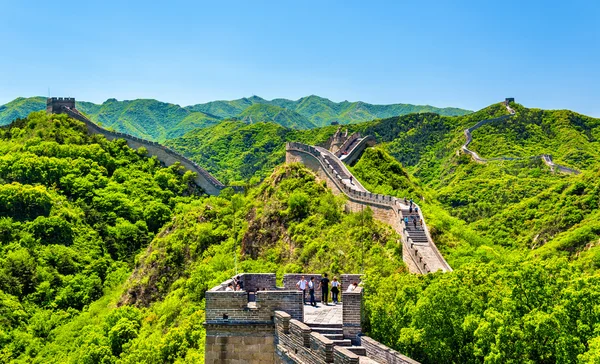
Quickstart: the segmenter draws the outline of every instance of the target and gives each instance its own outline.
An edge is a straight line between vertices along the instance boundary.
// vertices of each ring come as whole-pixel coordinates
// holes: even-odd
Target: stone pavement
[[[309,305],[304,305],[304,324],[342,324],[342,303],[335,305],[331,303],[327,306],[322,304],[319,302],[316,308]]]

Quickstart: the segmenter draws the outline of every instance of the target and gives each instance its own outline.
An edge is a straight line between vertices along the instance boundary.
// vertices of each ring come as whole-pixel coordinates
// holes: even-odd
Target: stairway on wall
[[[332,341],[334,346],[339,346],[344,347],[360,357],[360,363],[377,363],[371,359],[367,358],[367,353],[365,348],[361,346],[357,346],[353,345],[350,339],[344,339],[343,335],[343,331],[342,324],[324,324],[310,323],[306,325],[308,325],[314,333],[316,332],[321,334]]]

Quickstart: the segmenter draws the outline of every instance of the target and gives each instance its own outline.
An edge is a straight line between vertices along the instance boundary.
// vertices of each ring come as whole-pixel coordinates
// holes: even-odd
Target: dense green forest
[[[335,103],[327,99],[315,96],[306,97],[295,101],[283,99],[266,100],[254,95],[253,97],[229,101],[217,101],[185,107],[150,99],[142,99],[118,101],[110,98],[101,104],[78,101],[77,108],[95,122],[100,124],[104,127],[154,141],[163,141],[181,136],[190,131],[215,125],[224,120],[242,120],[248,123],[274,122],[285,127],[297,129],[305,129],[329,125],[334,121],[344,124],[362,122],[378,118],[417,112],[432,112],[444,115],[464,115],[471,111],[455,108],[440,108],[407,104],[373,105],[360,102],[349,102]],[[30,98],[18,98],[0,107],[0,125],[5,125],[17,118],[25,118],[31,112],[45,109],[45,99],[40,96]]]
[[[350,130],[376,136],[379,145],[366,150],[351,171],[369,191],[419,199],[433,238],[454,271],[420,276],[407,274],[397,236],[390,227],[375,221],[368,209],[359,214],[343,212],[344,197],[334,195],[302,165],[283,165],[285,141],[324,142],[337,127],[297,130],[270,123],[223,122],[187,133],[168,144],[196,160],[224,181],[249,181],[245,195],[226,190],[217,197],[204,195],[176,165],[164,169],[156,159],[146,157],[144,149],[133,151],[121,140],[109,142],[101,136],[87,136],[83,124],[65,117],[36,112],[0,130],[0,250],[0,362],[167,363],[202,362],[204,346],[204,291],[235,274],[234,256],[238,256],[238,271],[276,273],[323,271],[334,273],[365,271],[365,331],[374,338],[423,363],[597,363],[600,359],[600,312],[598,308],[600,253],[600,162],[597,145],[600,121],[567,111],[536,110],[514,105],[518,115],[503,124],[485,126],[475,132],[473,146],[482,156],[552,154],[555,159],[582,171],[581,175],[554,174],[537,159],[479,164],[456,152],[464,142],[463,130],[483,119],[506,114],[503,105],[493,105],[470,115],[450,117],[427,113],[398,116],[349,126]]]

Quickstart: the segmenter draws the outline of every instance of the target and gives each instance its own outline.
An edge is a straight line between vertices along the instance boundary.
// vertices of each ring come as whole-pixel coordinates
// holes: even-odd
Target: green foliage
[[[302,140],[311,143],[324,142],[335,129],[331,127],[329,128],[300,131],[286,128],[274,123],[257,123],[248,125],[239,121],[225,121],[213,127],[195,130],[179,138],[168,141],[167,144],[190,158],[214,175],[224,183],[242,183],[256,177],[259,181],[270,175],[275,167],[285,161],[285,141]]]
[[[88,136],[84,125],[63,115],[47,116],[44,111],[32,113],[27,119],[18,119],[7,128],[0,130],[0,216],[0,307],[3,323],[0,335],[0,361],[25,361],[38,355],[39,350],[54,339],[53,330],[86,309],[122,280],[132,267],[135,254],[148,244],[166,221],[170,220],[177,204],[186,202],[199,194],[194,186],[185,181],[177,166],[162,168],[156,159],[149,159],[128,148],[122,140],[109,142],[99,136]],[[105,345],[90,350],[82,361],[100,362],[120,351],[127,341],[135,336],[130,323],[122,323],[112,334],[107,333]]]
[[[263,104],[254,104],[246,109],[237,116],[238,118],[247,123],[266,122],[274,122],[284,127],[295,129],[308,129],[313,128],[316,126],[305,117],[293,111],[278,106]]]

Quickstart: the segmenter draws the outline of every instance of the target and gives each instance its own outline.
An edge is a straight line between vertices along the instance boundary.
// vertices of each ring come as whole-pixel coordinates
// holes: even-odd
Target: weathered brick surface
[[[357,335],[361,332],[362,308],[362,302],[363,290],[360,286],[351,292],[345,292],[343,297],[344,301],[342,309],[343,319],[343,330],[344,338],[352,340],[355,345],[358,341]]]
[[[359,362],[359,356],[350,351],[344,347],[335,347],[334,350],[334,364],[358,364]]]
[[[360,336],[360,345],[366,349],[368,357],[380,363],[399,364],[419,364],[418,362],[410,358],[405,356],[390,348],[376,341],[369,337],[365,336]]]
[[[266,289],[268,290],[272,290],[276,288],[276,275],[273,273],[246,273],[240,275],[244,283],[244,290],[249,291],[254,291]]]
[[[322,334],[314,332],[306,325],[294,319],[289,319],[288,324],[289,330],[286,334],[285,324],[289,317],[286,313],[278,311],[275,314],[276,349],[277,363],[296,363],[315,364],[338,363],[357,363],[355,354],[346,350],[336,350],[333,341],[323,336]]]
[[[207,331],[206,338],[205,363],[213,364],[264,363],[275,363],[275,344],[274,329],[273,325],[247,325],[225,324],[216,325],[206,324],[205,326]]]

